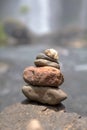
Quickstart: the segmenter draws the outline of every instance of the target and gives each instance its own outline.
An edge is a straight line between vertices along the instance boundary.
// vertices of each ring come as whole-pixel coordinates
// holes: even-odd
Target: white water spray
[[[25,21],[26,25],[28,25],[31,30],[36,33],[40,35],[46,33],[50,31],[49,24],[49,0],[20,0],[21,4],[22,5],[26,5],[30,8],[30,12],[26,15],[26,18],[24,18],[24,23]],[[23,19],[23,15],[21,18]]]
[[[49,32],[50,28],[49,27],[49,4],[48,6],[49,2],[48,4],[49,0],[39,0],[40,7],[41,13],[40,12],[41,24],[41,32]]]

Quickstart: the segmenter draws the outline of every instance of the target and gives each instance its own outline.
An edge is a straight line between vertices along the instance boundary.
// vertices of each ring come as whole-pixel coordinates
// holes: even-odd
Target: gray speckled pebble
[[[54,105],[59,104],[59,103],[67,98],[67,94],[60,89],[55,89],[47,87],[38,87],[37,85],[37,87],[29,85],[30,86],[23,86],[22,91],[25,96],[29,99],[31,100],[41,102],[39,103]]]
[[[37,67],[50,66],[55,68],[60,69],[60,68],[59,64],[56,63],[48,60],[42,59],[36,59],[34,62],[34,63]]]

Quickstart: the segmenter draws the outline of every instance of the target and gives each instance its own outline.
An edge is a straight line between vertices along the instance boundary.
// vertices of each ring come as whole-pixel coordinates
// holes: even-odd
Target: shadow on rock
[[[32,101],[27,99],[26,99],[22,101],[21,104],[26,105],[32,104],[31,105],[44,106],[46,108],[41,111],[47,111],[45,110],[50,109],[56,111],[63,111],[61,110],[66,111],[65,108],[65,107],[62,103],[56,104],[58,105],[52,105],[54,106],[50,105],[44,104],[37,102]]]

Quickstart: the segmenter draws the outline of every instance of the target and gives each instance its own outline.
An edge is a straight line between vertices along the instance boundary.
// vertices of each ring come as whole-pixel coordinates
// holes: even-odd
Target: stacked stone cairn
[[[64,78],[63,75],[60,70],[60,66],[58,60],[59,59],[57,51],[53,49],[48,49],[46,50],[42,53],[41,53],[38,55],[37,56],[34,62],[34,63],[36,67],[33,67],[33,66],[25,68],[24,72],[23,73],[23,77],[24,81],[28,84],[25,86],[23,86],[22,91],[23,93],[29,100],[39,102],[43,104],[55,105],[59,104],[59,103],[67,98],[67,94],[60,89],[59,86],[64,82]]]

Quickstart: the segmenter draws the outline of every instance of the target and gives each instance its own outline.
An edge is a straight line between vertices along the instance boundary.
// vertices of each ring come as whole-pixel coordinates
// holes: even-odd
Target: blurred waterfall
[[[38,34],[42,34],[54,31],[58,31],[62,29],[67,28],[70,26],[84,29],[87,27],[86,20],[87,22],[87,0],[5,0],[7,1],[3,0],[3,1],[1,0],[0,3],[0,18],[3,19],[10,18],[15,18],[21,20],[30,28],[32,32],[34,32]],[[28,6],[29,7],[29,11],[25,16],[20,13],[20,9],[22,5]]]
[[[53,31],[57,31],[61,29],[62,28],[61,24],[62,26],[62,20],[61,22],[62,18],[62,12],[63,14],[62,4],[62,0],[49,0],[49,9],[50,7],[49,14],[49,21],[48,21],[50,25],[50,30]]]
[[[26,5],[29,6],[30,10],[29,14],[25,16],[27,16],[27,20],[26,18],[27,21],[25,21],[30,29],[34,32],[40,34],[46,33],[50,31],[49,22],[48,18],[49,20],[49,0],[20,0],[20,4],[22,5]]]

